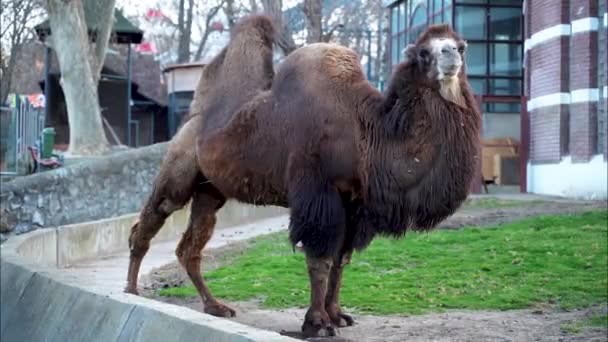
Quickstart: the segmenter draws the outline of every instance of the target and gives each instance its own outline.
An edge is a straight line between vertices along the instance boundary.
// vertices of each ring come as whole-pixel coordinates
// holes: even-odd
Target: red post
[[[477,194],[481,193],[482,183],[482,151],[480,146],[480,152],[477,159],[477,165],[476,169],[477,171],[471,183],[470,192]],[[478,107],[481,113],[483,113],[482,96],[476,94],[475,98],[477,101]],[[479,141],[481,145],[481,131],[484,131],[482,126],[480,133]]]
[[[527,193],[527,164],[529,159],[530,143],[530,125],[529,114],[527,108],[527,97],[522,95],[521,100],[521,104],[520,131],[521,139],[519,155],[520,155],[520,193]]]

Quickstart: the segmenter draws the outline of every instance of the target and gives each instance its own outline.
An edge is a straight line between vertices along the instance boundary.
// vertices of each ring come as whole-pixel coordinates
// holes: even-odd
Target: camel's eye
[[[458,47],[458,51],[460,54],[464,54],[465,50],[465,47],[464,46],[460,46]]]
[[[430,54],[430,52],[426,49],[421,49],[419,53],[421,58],[427,58]]]

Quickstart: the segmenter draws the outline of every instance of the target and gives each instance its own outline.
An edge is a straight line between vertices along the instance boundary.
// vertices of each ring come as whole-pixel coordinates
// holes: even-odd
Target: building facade
[[[413,41],[426,26],[436,23],[449,23],[468,43],[466,62],[469,79],[483,111],[483,179],[493,181],[498,180],[501,185],[518,185],[521,191],[541,194],[589,198],[607,198],[608,174],[607,80],[608,56],[606,0],[403,0],[385,2],[389,12],[389,63],[392,67],[403,60],[402,51],[407,44]],[[513,167],[514,160],[519,167]]]

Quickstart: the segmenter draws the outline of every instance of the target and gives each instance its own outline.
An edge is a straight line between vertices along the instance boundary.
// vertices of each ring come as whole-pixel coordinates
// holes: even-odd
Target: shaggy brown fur
[[[176,253],[205,301],[205,311],[219,316],[232,316],[234,311],[214,299],[200,275],[200,251],[211,236],[216,212],[228,198],[259,205],[280,205],[291,209],[290,236],[292,243],[301,243],[306,254],[311,286],[311,305],[302,328],[306,336],[334,335],[336,326],[352,325],[352,318],[341,311],[339,297],[343,266],[348,263],[353,250],[366,248],[376,234],[401,236],[409,229],[429,229],[454,212],[467,196],[478,156],[480,117],[462,68],[449,89],[435,77],[436,61],[429,51],[430,40],[437,37],[452,38],[464,50],[464,42],[447,26],[431,26],[408,52],[408,61],[396,68],[386,95],[378,93],[365,78],[357,55],[349,49],[331,44],[313,44],[297,50],[287,57],[274,76],[271,61],[273,30],[267,18],[255,16],[243,20],[236,29],[229,44],[205,69],[192,110],[193,114],[174,139],[152,193],[131,236],[131,260],[127,291],[136,292],[137,271],[151,239],[167,216],[193,196],[191,221]],[[186,170],[192,163],[192,141],[196,140],[196,167]],[[183,156],[174,151],[181,149]]]

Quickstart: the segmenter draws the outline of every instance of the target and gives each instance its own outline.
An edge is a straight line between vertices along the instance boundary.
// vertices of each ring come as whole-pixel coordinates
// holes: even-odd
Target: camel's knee
[[[180,264],[189,272],[192,268],[193,265],[196,266],[200,265],[201,255],[201,251],[195,251],[191,248],[185,247],[186,244],[180,243],[176,249],[175,254]]]
[[[131,257],[135,257],[142,258],[146,254],[150,247],[150,243],[151,237],[148,237],[141,229],[141,224],[139,220],[133,224],[131,228],[131,232],[128,240],[130,253]]]

